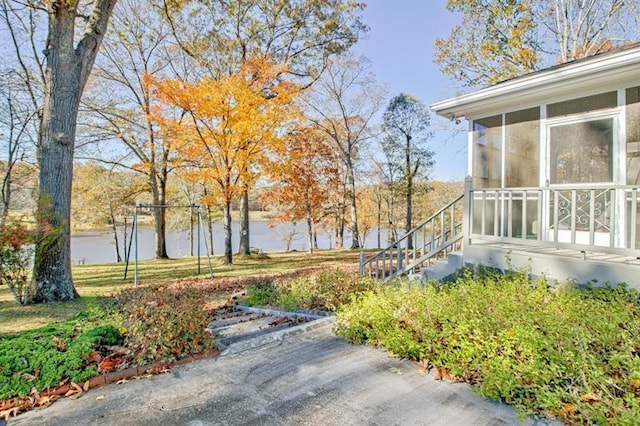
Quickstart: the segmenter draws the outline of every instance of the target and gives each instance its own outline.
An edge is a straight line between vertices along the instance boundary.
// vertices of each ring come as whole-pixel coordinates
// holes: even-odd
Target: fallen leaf
[[[99,366],[99,370],[104,371],[113,371],[120,364],[125,361],[126,354],[123,352],[115,352],[106,357],[100,362]]]
[[[128,382],[128,380],[126,379],[123,379],[119,380],[115,383],[118,384],[123,384]]]
[[[84,384],[82,388],[84,392],[88,391],[90,387],[90,382],[88,379]]]
[[[87,364],[95,363],[99,364],[101,362],[103,358],[101,354],[97,351],[93,351],[87,356],[86,361]]]
[[[35,405],[39,407],[44,407],[49,405],[54,402],[56,398],[53,396],[45,396],[39,398]]]
[[[105,395],[103,394],[99,395],[96,398],[96,400],[103,400],[105,399]]]
[[[572,403],[567,403],[562,407],[560,411],[560,415],[565,418],[572,416],[575,412],[575,407]]]
[[[591,403],[596,402],[600,402],[601,400],[601,398],[597,395],[593,393],[587,393],[581,397],[581,401],[583,402],[587,402]]]
[[[73,400],[77,399],[83,392],[82,388],[77,384],[73,382],[71,382],[71,388],[65,395],[65,397],[68,397]]]
[[[22,373],[20,376],[22,379],[28,382],[31,382],[37,379],[37,376],[30,374],[26,373]]]
[[[10,417],[15,417],[19,412],[19,407],[14,407],[8,410],[0,411],[0,418],[4,418],[5,421],[8,421]]]
[[[66,349],[66,343],[63,342],[60,338],[56,336],[53,339],[54,344],[56,345],[59,351],[64,352]]]
[[[30,395],[34,397],[36,400],[40,399],[40,394],[36,388],[37,387],[32,387],[31,392],[30,390]]]

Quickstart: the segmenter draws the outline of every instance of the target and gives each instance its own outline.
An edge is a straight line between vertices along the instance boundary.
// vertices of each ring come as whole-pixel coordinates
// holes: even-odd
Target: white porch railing
[[[400,275],[419,272],[424,267],[432,266],[432,261],[466,245],[493,243],[510,243],[529,246],[562,248],[591,253],[608,253],[640,258],[640,186],[628,186],[600,185],[524,188],[474,189],[471,185],[471,178],[465,180],[465,192],[390,246],[367,259],[361,252],[360,273],[386,281]]]
[[[640,217],[638,213],[640,193],[640,186],[593,185],[589,186],[489,189],[471,189],[468,181],[464,193],[469,197],[468,236],[464,242],[470,244],[482,241],[504,242],[540,246],[551,246],[589,252],[610,253],[631,256],[640,256]]]

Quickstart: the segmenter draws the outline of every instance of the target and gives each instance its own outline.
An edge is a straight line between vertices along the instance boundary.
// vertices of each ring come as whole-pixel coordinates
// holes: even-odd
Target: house
[[[401,239],[395,245],[361,262],[362,272],[385,278],[405,273],[419,273],[438,278],[465,264],[488,265],[503,268],[530,268],[533,274],[543,274],[559,280],[573,279],[580,283],[592,281],[615,283],[625,282],[632,287],[640,287],[640,42],[599,55],[556,66],[499,83],[484,89],[433,104],[431,110],[451,120],[468,120],[468,177],[465,183],[465,193]]]

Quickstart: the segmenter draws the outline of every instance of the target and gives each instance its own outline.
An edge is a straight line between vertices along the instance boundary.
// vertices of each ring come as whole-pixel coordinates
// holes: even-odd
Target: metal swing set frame
[[[210,278],[213,278],[213,271],[210,253],[203,225],[201,205],[153,205],[136,203],[134,209],[132,228],[132,238],[130,238],[128,248],[126,254],[126,263],[123,280],[126,280],[128,272],[132,245],[134,246],[134,287],[138,287],[138,266],[139,260],[138,245],[138,213],[140,209],[156,209],[160,208],[164,209],[175,208],[188,208],[192,213],[195,209],[197,212],[197,274],[201,274],[201,249],[200,238],[202,235],[206,252]]]

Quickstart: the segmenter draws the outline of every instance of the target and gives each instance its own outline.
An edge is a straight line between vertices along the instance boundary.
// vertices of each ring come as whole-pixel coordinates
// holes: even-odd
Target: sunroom
[[[640,282],[640,106],[640,43],[613,51],[551,68],[517,78],[465,95],[433,104],[432,111],[451,120],[465,119],[469,122],[468,143],[468,169],[462,237],[464,262],[505,267],[529,267],[536,273],[544,273],[558,279],[572,278],[579,281],[624,282],[636,287]]]

